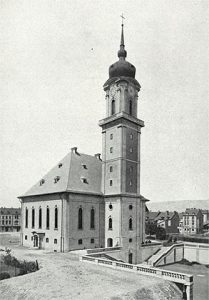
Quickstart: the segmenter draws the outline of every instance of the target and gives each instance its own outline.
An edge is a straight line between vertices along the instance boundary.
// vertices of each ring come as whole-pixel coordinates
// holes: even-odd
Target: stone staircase
[[[147,264],[151,266],[154,266],[156,262],[169,252],[173,247],[173,245],[168,247],[163,247],[155,254],[148,259]]]

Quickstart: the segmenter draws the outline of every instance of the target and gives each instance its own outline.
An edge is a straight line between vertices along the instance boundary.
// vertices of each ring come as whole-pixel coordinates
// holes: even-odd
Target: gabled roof
[[[24,197],[31,196],[72,191],[70,192],[101,194],[102,161],[94,156],[89,155],[72,151],[65,156],[61,161],[44,176],[22,196],[18,197],[20,198]]]
[[[201,215],[201,210],[200,209],[192,208],[187,208],[185,212],[184,211],[183,215],[196,215],[200,213]]]
[[[172,219],[175,214],[175,212],[171,212],[167,211],[165,212],[160,212],[160,213],[156,218],[155,220],[159,220],[164,219],[164,220],[168,219]]]
[[[154,212],[150,211],[146,214],[149,220],[155,220],[156,218],[160,213],[158,210],[158,212]]]

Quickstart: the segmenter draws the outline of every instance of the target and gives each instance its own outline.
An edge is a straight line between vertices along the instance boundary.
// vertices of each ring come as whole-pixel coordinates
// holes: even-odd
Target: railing
[[[153,265],[157,265],[155,264],[158,263],[163,257],[168,255],[169,253],[170,255],[171,250],[172,252],[174,248],[177,248],[184,247],[184,244],[182,243],[180,244],[175,244],[173,245],[168,249],[164,252],[163,251],[162,255],[153,262]]]
[[[117,250],[121,250],[121,247],[117,246],[117,247],[100,248],[90,249],[87,250],[88,255],[89,254],[94,253],[109,252]]]
[[[161,269],[140,265],[135,265],[126,263],[111,261],[109,261],[105,259],[100,259],[92,257],[87,256],[89,255],[85,255],[80,257],[81,261],[86,261],[95,263],[101,265],[103,265],[122,270],[126,270],[135,272],[139,274],[152,276],[179,283],[186,285],[192,285],[193,283],[193,276],[189,274],[179,273],[180,272],[169,271]]]

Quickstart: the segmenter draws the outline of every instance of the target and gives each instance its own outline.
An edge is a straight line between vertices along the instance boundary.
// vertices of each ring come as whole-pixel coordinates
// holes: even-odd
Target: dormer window
[[[60,180],[60,176],[56,176],[54,179],[54,183],[56,183]]]
[[[60,169],[62,167],[62,163],[59,163],[58,166]]]
[[[81,177],[81,181],[86,184],[88,183],[87,179],[83,177]]]
[[[86,164],[82,164],[82,166],[84,169],[88,169],[87,168]]]
[[[42,186],[45,182],[44,178],[43,180],[42,178],[40,181],[40,186]]]

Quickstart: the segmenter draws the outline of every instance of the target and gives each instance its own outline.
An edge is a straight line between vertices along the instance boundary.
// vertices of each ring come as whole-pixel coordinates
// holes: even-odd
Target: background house
[[[16,231],[16,232],[20,231],[21,221],[21,209],[19,208],[7,208],[4,207],[0,208],[0,231],[3,232],[9,232]]]
[[[203,215],[201,210],[200,209],[192,208],[188,208],[183,214],[183,228],[182,233],[185,234],[194,234],[201,233],[203,229]]]

